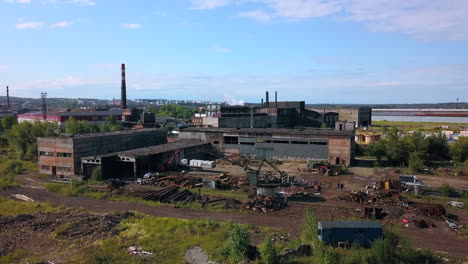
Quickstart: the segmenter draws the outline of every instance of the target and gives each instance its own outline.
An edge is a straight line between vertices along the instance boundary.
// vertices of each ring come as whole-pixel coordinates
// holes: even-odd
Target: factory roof
[[[190,127],[179,131],[182,132],[209,132],[232,133],[241,133],[264,134],[279,134],[302,135],[306,135],[329,136],[349,136],[353,135],[353,131],[339,130],[326,129],[312,128],[294,129],[278,128],[225,128],[203,127]]]
[[[115,153],[119,156],[130,157],[134,158],[144,156],[152,155],[171,151],[175,151],[175,150],[205,145],[209,143],[205,141],[190,140],[186,141],[181,141],[165,144],[157,145],[149,147],[130,150]]]
[[[382,227],[378,222],[374,221],[320,221],[318,225],[322,227],[322,229],[352,229],[367,228],[371,228],[382,229]]]

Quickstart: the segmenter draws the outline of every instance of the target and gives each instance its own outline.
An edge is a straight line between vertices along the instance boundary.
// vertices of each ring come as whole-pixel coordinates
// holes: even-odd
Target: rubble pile
[[[362,191],[351,191],[345,195],[339,196],[340,201],[348,202],[352,202],[361,204],[378,206],[391,205],[400,205],[400,201],[394,198],[391,193],[370,193]]]
[[[219,159],[215,162],[219,165],[237,165],[243,167],[244,167],[250,163],[251,159],[248,157],[238,154],[232,154],[220,159]]]
[[[408,205],[410,210],[413,210],[416,214],[425,216],[434,217],[441,217],[445,215],[446,214],[446,210],[445,209],[442,205],[438,204],[422,203],[411,203]]]
[[[267,213],[271,212],[278,211],[286,207],[287,204],[286,199],[276,196],[265,196],[257,195],[250,199],[245,202],[244,202],[243,206],[245,209]]]

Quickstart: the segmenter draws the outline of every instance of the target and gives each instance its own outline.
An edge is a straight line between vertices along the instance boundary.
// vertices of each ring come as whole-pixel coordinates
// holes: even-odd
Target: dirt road
[[[136,211],[150,215],[160,217],[172,217],[184,219],[210,219],[220,221],[224,221],[231,220],[237,223],[258,225],[272,228],[280,231],[289,233],[294,236],[299,235],[302,223],[304,205],[291,205],[281,212],[277,212],[266,215],[259,213],[242,213],[210,212],[203,210],[198,210],[182,208],[174,208],[162,206],[152,206],[128,202],[100,200],[84,197],[70,197],[64,196],[42,189],[23,187],[14,187],[3,192],[4,195],[12,198],[12,195],[19,194],[25,195],[33,199],[38,202],[49,202],[55,205],[62,205],[73,208],[83,208],[90,211],[97,212]]]

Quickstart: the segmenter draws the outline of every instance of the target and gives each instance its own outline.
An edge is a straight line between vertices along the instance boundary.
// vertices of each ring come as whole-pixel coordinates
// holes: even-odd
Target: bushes
[[[271,237],[266,237],[261,247],[260,246],[260,251],[262,262],[266,264],[275,264],[279,263],[279,261],[276,249],[271,241]]]
[[[0,177],[0,190],[4,190],[10,187],[18,186],[19,185],[15,180],[13,176],[11,174],[4,177]]]
[[[19,174],[23,172],[24,170],[23,164],[21,161],[13,160],[8,160],[3,164],[1,164],[0,169],[0,173],[3,174],[9,175],[12,174]]]
[[[227,241],[226,241],[222,250],[222,255],[229,258],[231,261],[231,263],[238,263],[246,258],[250,244],[250,235],[246,228],[239,225],[234,225],[232,230]]]
[[[422,169],[424,165],[424,161],[419,153],[411,153],[410,155],[408,167],[411,173],[416,173],[418,172]]]
[[[91,179],[97,181],[102,181],[103,179],[102,171],[102,167],[100,166],[98,166],[92,170],[91,175]]]
[[[441,188],[441,192],[442,196],[449,197],[457,197],[458,195],[455,189],[452,187],[447,183],[443,183]]]
[[[301,236],[302,242],[310,245],[315,248],[319,241],[318,240],[318,222],[316,217],[312,210],[308,209],[305,213],[304,218],[303,228]]]

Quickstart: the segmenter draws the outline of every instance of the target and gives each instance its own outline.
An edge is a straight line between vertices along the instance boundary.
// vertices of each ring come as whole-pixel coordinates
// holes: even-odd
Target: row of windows
[[[317,142],[299,141],[279,140],[268,140],[258,139],[257,138],[256,143],[264,143],[285,144],[301,144],[308,145],[306,144],[317,145],[328,145],[328,143],[326,142]],[[253,142],[240,142],[239,144],[239,137],[228,136],[224,136],[224,143],[227,144],[232,144],[251,145],[255,145],[255,143]],[[214,144],[219,144],[219,142],[215,140]]]
[[[39,154],[41,156],[47,156],[52,157],[54,156],[54,152],[40,151]],[[57,155],[57,157],[63,157],[61,158],[68,157],[72,157],[72,154],[70,153],[66,153],[58,152]]]

